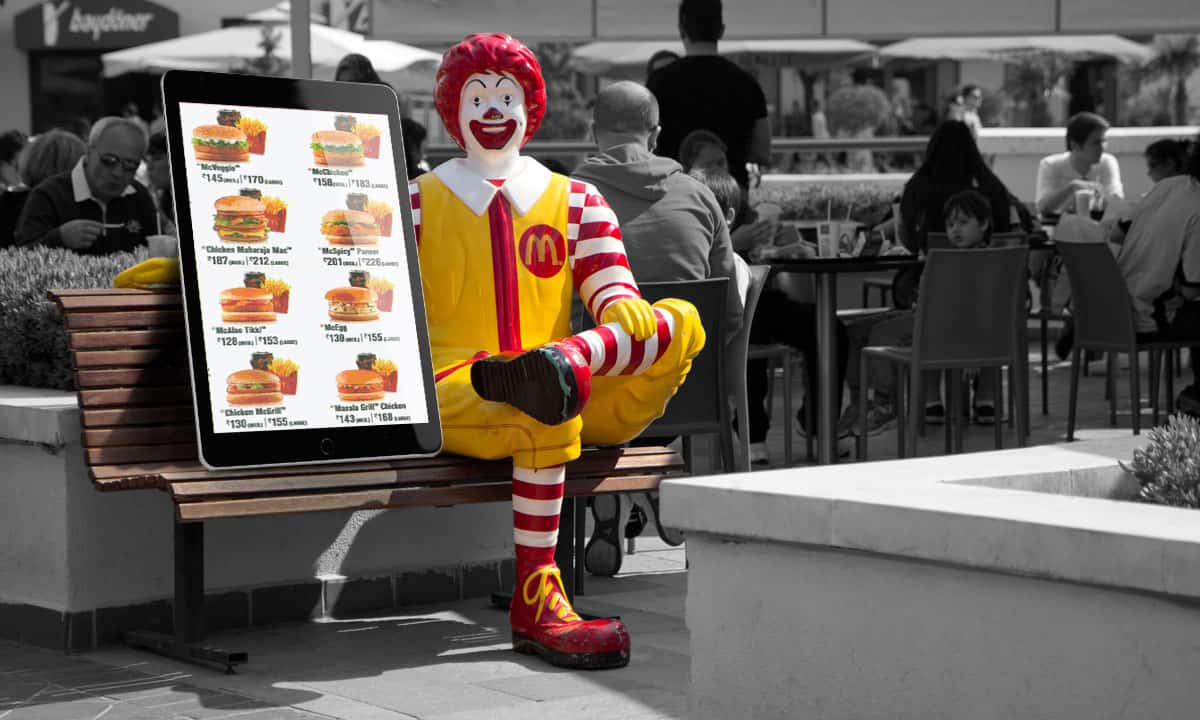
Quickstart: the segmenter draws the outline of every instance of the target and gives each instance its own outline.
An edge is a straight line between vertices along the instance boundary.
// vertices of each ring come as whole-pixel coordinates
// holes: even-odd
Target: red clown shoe
[[[517,576],[510,611],[514,652],[540,655],[553,665],[577,669],[599,669],[625,667],[630,660],[630,639],[627,629],[619,619],[582,620],[572,608],[563,590],[560,572],[555,563],[539,564],[518,558]]]
[[[591,373],[587,362],[579,350],[565,343],[552,343],[521,353],[502,353],[479,360],[471,365],[471,382],[479,396],[486,400],[510,404],[545,425],[556,425],[567,421],[581,413],[591,393]]]

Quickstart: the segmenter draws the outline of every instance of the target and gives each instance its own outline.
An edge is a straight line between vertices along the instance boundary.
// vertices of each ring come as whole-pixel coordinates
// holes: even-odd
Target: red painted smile
[[[516,120],[510,119],[500,123],[486,123],[475,120],[469,121],[469,127],[474,137],[484,149],[497,150],[504,148],[516,131],[517,125]]]

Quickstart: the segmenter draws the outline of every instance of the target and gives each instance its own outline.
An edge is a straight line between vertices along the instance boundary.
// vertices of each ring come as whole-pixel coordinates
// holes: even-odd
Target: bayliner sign
[[[17,47],[27,50],[75,50],[84,49],[107,50],[123,48],[177,37],[179,33],[178,14],[171,9],[143,0],[45,0],[15,16],[14,21]]]

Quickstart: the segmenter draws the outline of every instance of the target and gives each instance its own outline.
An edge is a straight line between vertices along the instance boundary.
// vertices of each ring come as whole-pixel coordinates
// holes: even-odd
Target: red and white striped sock
[[[675,318],[671,313],[655,308],[654,312],[658,321],[657,333],[643,341],[635,340],[623,330],[618,323],[608,323],[565,339],[560,342],[569,343],[578,349],[588,363],[592,375],[632,375],[641,374],[660,358],[670,344],[674,331]]]
[[[514,538],[518,559],[539,560],[539,564],[553,561],[557,541],[565,478],[565,465],[559,465],[547,468],[535,469],[513,466],[512,496]]]

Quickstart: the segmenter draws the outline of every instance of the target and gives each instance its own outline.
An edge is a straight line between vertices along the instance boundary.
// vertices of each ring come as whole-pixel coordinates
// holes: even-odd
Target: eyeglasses
[[[116,155],[111,153],[98,154],[99,161],[105,168],[114,169],[120,166],[125,172],[135,172],[138,168],[140,164],[140,160],[133,160],[123,159]]]

